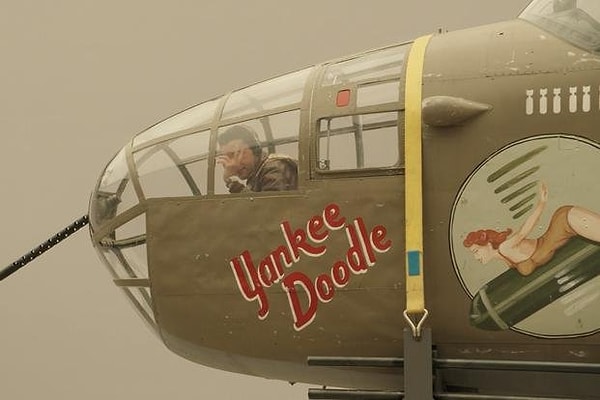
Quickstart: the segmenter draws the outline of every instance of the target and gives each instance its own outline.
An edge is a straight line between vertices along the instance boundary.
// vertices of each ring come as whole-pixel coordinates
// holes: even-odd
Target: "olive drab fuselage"
[[[390,369],[365,369],[306,366],[307,356],[368,357],[402,357],[406,302],[406,226],[414,216],[404,213],[408,194],[405,138],[409,113],[411,43],[404,43],[316,66],[236,91],[185,111],[134,137],[104,170],[90,208],[94,244],[114,275],[115,279],[170,350],[193,361],[216,368],[276,379],[349,387],[402,389],[402,379]],[[422,57],[420,96],[422,159],[423,258],[424,298],[436,353],[441,358],[600,363],[600,272],[593,242],[552,247],[551,260],[526,277],[507,259],[481,264],[466,239],[469,233],[488,230],[517,232],[530,220],[529,238],[544,238],[553,210],[568,204],[600,214],[600,187],[595,184],[595,168],[600,162],[600,56],[523,19],[435,35],[429,39]],[[298,189],[228,194],[216,157],[219,151],[218,135],[237,124],[256,131],[264,153],[288,155],[298,162]],[[542,382],[536,372],[504,376],[452,371],[445,378],[448,384],[518,393],[558,393],[588,396],[598,392],[597,375],[563,374]],[[540,185],[548,188],[548,199],[538,221],[530,217],[540,201]]]

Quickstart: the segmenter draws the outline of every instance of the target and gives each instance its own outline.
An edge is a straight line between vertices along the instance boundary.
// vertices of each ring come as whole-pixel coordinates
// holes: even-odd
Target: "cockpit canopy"
[[[233,126],[241,125],[255,132],[264,155],[283,155],[299,162],[299,175],[327,179],[353,174],[360,176],[379,174],[401,173],[401,163],[398,127],[399,115],[404,106],[401,77],[409,44],[402,44],[368,52],[338,61],[304,69],[253,85],[192,107],[161,122],[140,133],[122,148],[103,171],[91,199],[89,212],[94,244],[113,275],[116,284],[121,286],[147,321],[154,327],[146,249],[146,200],[154,198],[193,197],[207,199],[231,195],[223,179],[223,168],[217,163],[219,135]],[[309,144],[308,132],[312,132],[313,144]]]
[[[142,132],[129,141],[109,163],[102,173],[91,199],[89,214],[94,244],[113,275],[116,284],[122,288],[149,324],[156,327],[153,317],[146,247],[146,199],[182,197],[211,198],[231,195],[224,181],[222,167],[216,163],[219,135],[233,126],[241,125],[255,132],[263,152],[269,155],[281,154],[298,162],[300,181],[402,173],[400,134],[403,106],[403,75],[406,55],[411,45],[407,43],[367,52],[337,61],[307,68],[244,88],[194,106],[159,123]],[[539,0],[531,3],[520,17],[588,51],[600,52],[600,2],[596,0]]]
[[[572,43],[577,46],[589,51],[600,52],[600,2],[597,0],[535,0],[524,11],[520,17]]]

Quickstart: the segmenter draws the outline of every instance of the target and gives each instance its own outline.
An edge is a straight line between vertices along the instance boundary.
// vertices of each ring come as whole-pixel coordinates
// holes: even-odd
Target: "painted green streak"
[[[537,185],[538,181],[534,181],[530,183],[511,193],[502,199],[501,198],[501,203],[505,204],[506,203],[514,199],[515,198],[531,189]]]
[[[531,168],[528,170],[523,172],[496,188],[493,192],[497,194],[515,185],[525,179],[539,170],[541,168],[538,166]]]
[[[513,170],[522,164],[530,160],[538,154],[547,149],[547,146],[541,146],[515,159],[504,165],[494,172],[488,176],[487,180],[490,184],[495,181],[509,172]]]
[[[518,209],[536,197],[536,194],[532,194],[515,204],[509,208],[509,211],[514,211]]]
[[[513,219],[517,219],[526,213],[533,208],[533,205],[531,204],[524,209],[520,211],[513,216]]]

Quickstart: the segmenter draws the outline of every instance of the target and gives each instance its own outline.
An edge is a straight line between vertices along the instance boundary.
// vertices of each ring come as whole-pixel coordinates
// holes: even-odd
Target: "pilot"
[[[237,125],[227,129],[218,136],[219,151],[216,160],[217,164],[221,165],[224,169],[223,178],[230,193],[272,191],[284,191],[297,189],[297,162],[288,156],[271,154],[267,155],[263,152],[257,134],[251,129],[244,125]]]

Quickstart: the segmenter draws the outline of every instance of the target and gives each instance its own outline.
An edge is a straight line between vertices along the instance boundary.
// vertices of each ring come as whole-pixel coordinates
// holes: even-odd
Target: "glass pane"
[[[600,51],[600,2],[597,0],[541,0],[533,2],[522,14],[521,18],[525,19],[539,26],[544,29],[553,33],[576,45],[592,51]]]
[[[271,115],[220,128],[218,137],[217,164],[215,171],[215,194],[246,192],[293,190],[297,189],[297,166],[300,114],[298,110]]]
[[[152,301],[150,295],[150,290],[147,288],[122,288],[129,293],[132,301],[137,304],[136,309],[141,313],[143,318],[149,323],[152,329],[156,323],[153,312],[152,307]]]
[[[90,205],[90,220],[93,228],[97,229],[103,224],[130,208],[139,203],[139,201],[129,178],[129,173],[126,160],[126,151],[124,147],[113,159],[107,166],[104,171],[97,188],[93,194]]]
[[[101,240],[97,248],[104,256],[107,264],[114,272],[117,277],[121,279],[136,278],[148,278],[148,269],[146,247],[145,215],[143,214],[121,226]]]
[[[166,146],[159,145],[141,151],[135,154],[135,160],[138,171],[140,183],[144,194],[147,198],[160,197],[188,196],[193,194],[190,190],[177,166],[177,160],[172,158],[172,152],[169,152]]]
[[[100,246],[95,247],[101,255],[101,259],[104,259],[104,263],[110,270],[113,276],[120,279],[131,278],[123,269],[121,264],[113,252],[109,249],[111,248]]]
[[[356,147],[354,132],[350,133],[341,133],[329,136],[322,136],[319,141],[319,169],[324,170],[344,170],[357,168]]]
[[[122,148],[119,152],[109,163],[105,169],[103,174],[100,180],[99,187],[100,190],[108,190],[109,188],[118,186],[123,179],[128,176],[128,169],[126,159],[126,149]]]
[[[388,76],[400,75],[403,67],[406,52],[409,48],[409,45],[401,45],[394,47],[374,51],[352,59],[331,65],[326,70],[323,80],[322,85],[327,86],[377,79]]]
[[[97,248],[102,254],[105,258],[107,265],[111,268],[115,275],[119,279],[125,279],[136,278],[136,275],[127,263],[122,262],[123,258],[119,250],[109,246],[102,246]]]
[[[208,160],[210,140],[210,131],[205,131],[199,133],[179,138],[169,142],[169,146],[175,153],[181,161],[179,169],[190,188],[191,193],[195,195],[207,194]]]
[[[265,118],[261,118],[264,122],[268,124],[268,129],[270,129],[270,137],[267,141],[272,141],[275,154],[284,154],[295,159],[298,158],[298,143],[300,120],[300,113],[299,109],[294,111],[272,115]],[[292,147],[288,145],[292,143]]]
[[[134,272],[137,278],[148,278],[148,265],[147,260],[146,243],[135,246],[129,247],[125,247],[120,250],[123,256],[127,262],[129,266]],[[132,242],[135,239],[131,238]]]
[[[399,165],[398,120],[398,112],[388,112],[348,116],[329,119],[322,119],[319,124],[319,160],[317,168],[323,170],[341,170],[371,168],[393,167]]]
[[[146,247],[146,237],[145,214],[137,217],[116,229],[114,236],[113,248],[121,252],[127,264],[126,269],[130,270],[138,278],[148,278],[148,269]]]
[[[178,138],[169,142],[168,145],[184,163],[188,161],[200,159],[207,159],[210,139],[210,131],[207,130],[202,132]]]
[[[123,292],[124,292],[140,314],[153,330],[156,329],[156,325],[151,305],[152,304],[150,289],[145,287],[135,288],[122,287]],[[131,273],[131,269],[126,270],[120,260],[119,252],[109,248],[97,246],[96,247],[100,254],[100,258],[103,259],[105,264],[109,269],[114,278],[123,279],[135,278],[134,274]]]
[[[357,107],[364,107],[396,102],[399,102],[400,98],[400,88],[399,81],[390,81],[392,82],[387,82],[363,85],[359,85],[358,89],[357,102]]]
[[[157,144],[153,146],[134,153],[134,159],[143,192],[147,198],[158,197],[173,197],[206,194],[207,188],[208,152],[210,137],[210,131],[204,131]]]
[[[144,143],[157,138],[177,132],[194,128],[199,128],[210,124],[215,116],[216,108],[218,103],[218,99],[197,105],[171,117],[151,127],[145,131],[137,135],[134,139],[133,144],[135,148]]]
[[[306,69],[256,84],[247,88],[234,92],[227,101],[222,116],[222,120],[238,117],[257,112],[267,112],[276,108],[300,103],[302,99],[306,81],[313,67]]]
[[[390,126],[375,129],[364,135],[363,139],[364,155],[364,168],[390,167],[399,165],[398,136],[398,130],[396,126]]]

